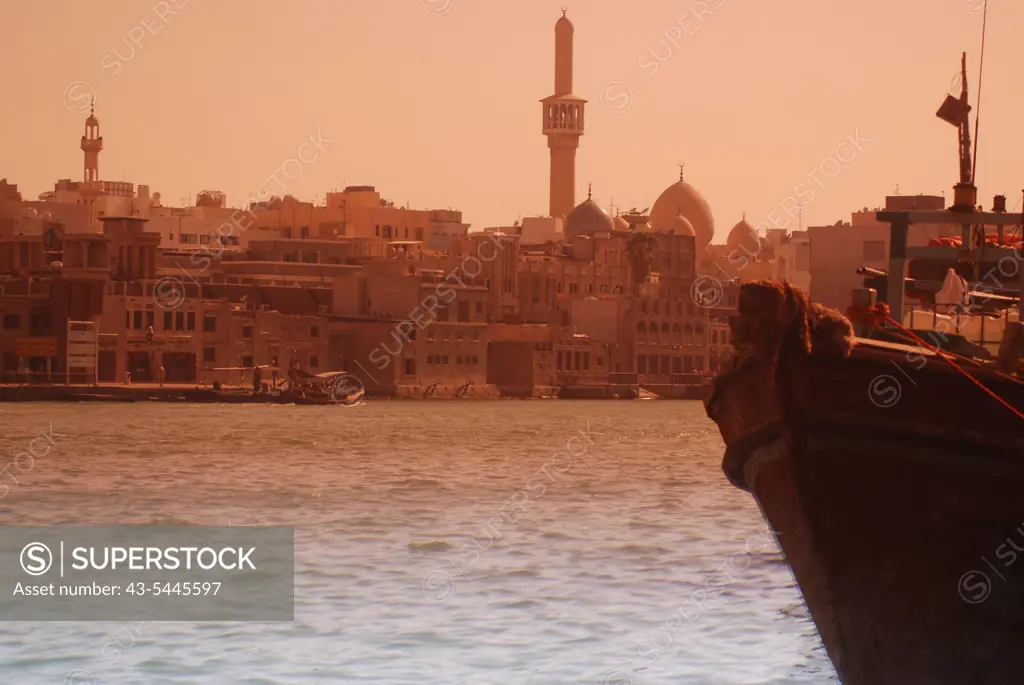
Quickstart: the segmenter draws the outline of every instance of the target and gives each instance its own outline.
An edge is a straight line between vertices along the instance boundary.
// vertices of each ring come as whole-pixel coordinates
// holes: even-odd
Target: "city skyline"
[[[101,17],[75,5],[45,22],[52,42],[68,45],[27,69],[6,72],[7,90],[26,106],[2,114],[8,158],[1,173],[32,199],[60,178],[78,179],[82,153],[76,145],[92,94],[108,140],[101,163],[100,178],[149,185],[174,206],[204,189],[223,190],[232,206],[242,206],[310,135],[321,133],[339,144],[288,182],[287,192],[309,202],[347,184],[373,184],[398,205],[460,209],[474,229],[511,224],[517,217],[547,214],[548,151],[540,136],[537,101],[550,93],[555,50],[552,26],[564,3],[497,9],[450,1],[401,2],[401,9],[377,7],[333,8],[323,2],[288,11],[297,34],[274,34],[269,5],[249,4],[246,12],[185,0],[152,3],[117,0]],[[803,205],[803,225],[830,224],[865,206],[879,206],[887,193],[950,193],[956,174],[955,138],[934,113],[957,68],[960,50],[967,50],[975,104],[981,0],[948,0],[926,12],[887,9],[878,1],[851,11],[805,8],[792,14],[735,0],[682,3],[657,2],[637,10],[601,3],[565,7],[576,28],[574,94],[591,101],[577,161],[576,203],[589,182],[601,206],[649,208],[685,162],[687,178],[712,205],[719,243],[744,211],[754,226],[773,217],[786,229],[797,228],[797,218],[777,207],[815,172],[815,198]],[[1021,97],[993,87],[1018,63],[1009,32],[1024,10],[1005,4],[991,10],[978,169],[981,202],[1000,192],[1019,205],[1011,151],[1022,140],[1010,118]],[[856,44],[813,32],[842,19],[845,32],[871,27],[873,53],[849,59]],[[842,142],[856,136],[872,142],[851,164],[822,166]],[[217,73],[205,68],[195,44],[239,54]],[[0,51],[11,62],[33,31],[6,36]],[[20,4],[10,25],[39,26],[40,10]],[[322,43],[344,18],[363,27],[335,42]],[[774,38],[757,32],[759,15],[769,10],[778,29]],[[488,26],[520,40],[495,43]],[[311,86],[294,77],[319,66]],[[899,48],[885,37],[910,30]]]

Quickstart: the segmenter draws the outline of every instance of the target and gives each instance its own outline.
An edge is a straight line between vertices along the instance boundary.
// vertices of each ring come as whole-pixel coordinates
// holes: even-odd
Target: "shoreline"
[[[166,384],[151,383],[127,385],[121,384],[76,385],[52,384],[18,384],[0,383],[0,403],[13,402],[145,402],[231,404],[269,404],[321,406],[346,405],[341,402],[332,402],[316,398],[300,398],[267,394],[254,394],[239,386],[223,387],[220,392],[194,384]],[[462,395],[436,394],[426,397],[406,394],[380,395],[367,394],[363,401],[474,401],[588,399],[611,400],[656,399],[701,400],[704,396],[702,386],[678,386],[670,393],[611,393],[603,386],[592,387],[565,388],[553,395],[503,395],[497,391]]]

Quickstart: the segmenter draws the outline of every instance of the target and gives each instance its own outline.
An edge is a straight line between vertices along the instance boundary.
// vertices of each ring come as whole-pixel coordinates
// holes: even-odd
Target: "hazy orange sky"
[[[90,87],[95,90],[105,148],[100,157],[101,178],[147,184],[171,205],[206,188],[221,190],[239,207],[317,130],[333,142],[288,185],[288,192],[308,201],[345,185],[373,184],[389,199],[418,208],[459,208],[475,230],[547,211],[548,151],[541,131],[540,99],[553,93],[553,26],[565,4],[575,27],[575,93],[590,100],[577,163],[578,201],[585,198],[588,181],[601,205],[649,207],[686,162],[686,178],[704,194],[715,215],[718,241],[746,210],[752,224],[765,219],[845,139],[860,131],[862,150],[841,150],[848,162],[819,171],[814,200],[804,206],[804,225],[831,223],[864,206],[877,206],[892,192],[950,194],[957,173],[955,129],[934,116],[967,50],[973,105],[976,100],[982,0],[792,0],[786,3],[742,0],[611,2],[436,0],[292,0],[99,0],[5,0],[0,36],[4,106],[0,114],[0,172],[32,199],[60,178],[82,179],[82,154],[78,147]],[[1024,2],[994,0],[989,15],[978,172],[979,195],[988,207],[995,192],[1008,195],[1014,207],[1024,186],[1024,134],[1017,118],[1024,109],[1024,54],[1019,47]],[[695,15],[703,4],[716,10],[701,23]]]

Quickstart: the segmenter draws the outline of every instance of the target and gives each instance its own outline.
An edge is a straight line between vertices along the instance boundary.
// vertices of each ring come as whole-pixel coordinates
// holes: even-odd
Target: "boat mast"
[[[971,160],[971,143],[969,115],[971,110],[968,99],[967,65],[966,52],[962,53],[961,90],[960,101],[963,106],[963,118],[960,124],[960,184],[973,185],[973,172]]]

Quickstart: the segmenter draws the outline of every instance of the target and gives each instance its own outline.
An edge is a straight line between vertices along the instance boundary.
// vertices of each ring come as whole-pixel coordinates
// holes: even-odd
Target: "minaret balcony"
[[[551,127],[546,125],[542,130],[543,135],[566,135],[579,136],[584,134],[584,129],[580,126]]]

